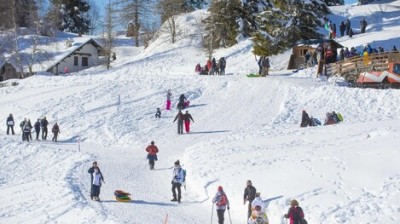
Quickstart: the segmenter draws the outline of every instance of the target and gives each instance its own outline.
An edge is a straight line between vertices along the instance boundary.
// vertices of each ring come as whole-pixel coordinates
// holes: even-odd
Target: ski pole
[[[213,202],[212,207],[211,220],[211,224],[212,224],[213,220],[213,214],[214,208],[214,204]]]
[[[167,212],[164,222],[164,224],[167,224],[168,218],[168,214]]]
[[[228,209],[228,217],[229,215],[230,224],[232,224],[231,216],[230,213],[230,209]]]

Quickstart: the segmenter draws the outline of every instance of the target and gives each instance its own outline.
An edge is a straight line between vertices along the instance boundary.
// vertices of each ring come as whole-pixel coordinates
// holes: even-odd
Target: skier
[[[39,140],[40,126],[40,119],[38,119],[37,122],[35,122],[34,126],[36,134],[36,140]]]
[[[227,207],[228,211],[230,209],[229,205],[229,201],[224,191],[223,190],[222,186],[219,186],[217,190],[218,190],[215,196],[212,201],[216,206],[217,215],[218,219],[218,224],[223,224],[224,222],[224,213]]]
[[[247,218],[251,217],[252,209],[251,205],[254,199],[255,199],[256,193],[257,192],[256,189],[252,184],[251,180],[247,180],[246,185],[246,187],[244,191],[244,203],[242,204],[246,204],[246,200],[247,201],[249,202],[248,207],[248,214]]]
[[[13,135],[15,135],[14,128],[14,119],[12,114],[10,114],[6,121],[7,129],[7,135],[9,135],[9,130],[11,129],[12,136]]]
[[[43,140],[46,140],[47,138],[48,128],[47,130],[48,122],[46,119],[46,117],[44,117],[41,121],[42,137]]]
[[[152,170],[154,169],[155,161],[157,161],[158,157],[157,159],[157,153],[159,152],[158,148],[154,143],[154,141],[151,141],[151,144],[146,148],[146,152],[148,152],[147,159],[149,160],[150,170]]]
[[[184,109],[185,107],[185,102],[187,99],[184,94],[182,94],[179,96],[179,100],[178,105],[177,104],[178,109]]]
[[[60,132],[59,125],[58,127],[57,121],[52,128],[53,136],[52,141],[58,142],[57,141],[57,137]]]
[[[225,73],[226,61],[224,57],[221,57],[219,61],[220,76],[221,75],[225,75]]]
[[[172,94],[170,88],[167,92],[167,97],[166,106],[166,110],[170,110],[171,102],[171,98]]]
[[[96,168],[98,171],[101,175],[101,176],[103,183],[105,183],[104,181],[104,177],[101,172],[99,167],[98,166],[96,161],[94,161],[91,168],[89,168],[88,173],[90,174],[91,178],[91,182],[90,186],[91,186],[90,192],[90,196],[92,200],[94,199],[94,195],[92,186],[94,181],[94,175],[93,175],[95,171]]]
[[[178,134],[183,134],[183,126],[184,116],[181,110],[180,109],[173,122],[174,123],[177,119],[178,121],[177,126]]]
[[[299,204],[296,199],[295,201],[294,199],[292,200],[291,201],[291,205],[290,209],[289,209],[287,214],[286,214],[283,216],[287,219],[290,219],[290,224],[295,224],[302,223],[302,219],[304,219],[304,214],[301,208],[300,206],[299,208]]]
[[[160,108],[157,108],[156,115],[155,113],[155,118],[160,118],[161,116],[161,112]]]
[[[300,127],[306,127],[310,125],[310,119],[308,114],[304,109],[302,112],[302,118]]]
[[[93,200],[98,201],[100,201],[99,194],[100,196],[100,189],[103,181],[103,183],[105,183],[103,179],[102,175],[99,169],[97,168],[95,168],[93,174],[92,191],[93,196]]]
[[[190,113],[189,115],[189,113],[186,109],[186,113],[182,116],[184,116],[184,120],[185,128],[186,133],[189,133],[190,131],[190,121],[194,122],[193,118],[192,117]]]
[[[181,188],[183,181],[184,177],[183,170],[180,165],[180,161],[178,160],[174,162],[173,177],[171,182],[172,186],[172,190],[173,198],[171,201],[177,201],[179,204],[181,201]],[[176,191],[177,189],[177,193]]]

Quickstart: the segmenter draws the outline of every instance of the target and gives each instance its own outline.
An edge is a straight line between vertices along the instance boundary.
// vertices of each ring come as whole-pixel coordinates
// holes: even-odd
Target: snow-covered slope
[[[1,126],[0,145],[2,155],[0,162],[0,223],[135,223],[140,224],[165,223],[205,224],[210,222],[212,205],[211,200],[219,185],[223,186],[231,202],[231,211],[225,214],[227,224],[230,215],[233,223],[245,223],[247,206],[242,200],[246,180],[251,179],[257,189],[268,203],[267,212],[271,223],[285,223],[281,216],[287,211],[289,199],[298,199],[309,223],[377,223],[394,224],[400,220],[400,208],[397,201],[400,197],[399,147],[397,138],[400,132],[400,90],[355,89],[338,86],[334,82],[314,77],[310,69],[293,75],[290,71],[273,72],[268,78],[248,78],[244,75],[258,69],[248,41],[244,41],[233,47],[216,52],[215,57],[225,56],[227,60],[227,76],[197,76],[193,74],[195,63],[205,63],[205,54],[199,47],[199,40],[191,35],[197,32],[194,24],[204,16],[204,10],[179,17],[180,28],[185,35],[176,44],[170,44],[168,35],[162,33],[153,45],[134,56],[129,50],[126,39],[122,40],[112,69],[92,68],[67,76],[38,75],[19,81],[18,86],[0,88],[0,111],[4,120],[12,112],[18,124],[25,117],[33,120],[46,116],[51,125],[58,121],[61,131],[58,144],[48,141],[20,142],[20,128],[16,127],[17,136],[5,136],[5,126]],[[384,46],[394,45],[400,34],[391,31],[399,28],[399,21],[390,10],[400,7],[400,1],[391,1],[384,4],[374,4],[362,9],[355,7],[334,7],[337,16],[351,16],[355,22],[366,9],[371,12],[368,21],[375,21],[376,14],[393,21],[389,29],[373,22],[366,34],[339,38],[340,43],[350,47],[385,39]],[[188,110],[195,119],[190,134],[176,135],[176,124],[172,122],[178,110],[165,111],[165,101],[167,89],[172,89],[175,104],[179,95],[184,93],[192,103]],[[171,183],[173,161],[180,159],[187,172],[187,189],[183,191],[182,204],[171,203]],[[323,121],[326,112],[339,111],[346,121],[340,125],[299,128],[302,109]],[[101,190],[101,203],[91,201],[89,197],[90,177],[87,172],[93,160],[97,160],[106,180]],[[160,150],[155,171],[149,171],[144,149],[153,139]],[[117,189],[129,191],[133,199],[132,203],[119,203],[114,200],[113,193]],[[288,58],[288,53],[271,58],[275,71],[284,68]],[[162,108],[162,119],[154,119],[156,107]],[[216,223],[215,211],[212,223]]]

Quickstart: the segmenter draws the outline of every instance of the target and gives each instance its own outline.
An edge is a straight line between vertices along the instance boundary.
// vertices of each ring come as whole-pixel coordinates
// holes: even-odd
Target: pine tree
[[[90,20],[87,14],[91,6],[84,0],[51,0],[52,5],[47,17],[52,20],[55,25],[59,30],[67,32],[71,32],[81,34],[88,33],[90,26]]]
[[[7,29],[14,28],[14,24],[18,27],[26,27],[35,28],[35,24],[38,20],[38,8],[35,0],[12,0],[14,1],[6,0],[0,0],[0,16],[7,19],[0,20],[0,29]],[[10,16],[14,18],[11,21]]]
[[[327,6],[331,6],[344,5],[344,3],[345,5],[344,0],[324,0],[324,1]]]
[[[233,45],[237,43],[237,38],[239,34],[239,25],[237,21],[240,17],[240,12],[238,9],[242,8],[240,0],[213,0],[208,10],[211,14],[204,20],[205,26],[205,32],[204,45],[208,52],[212,52],[214,48],[215,49],[221,47],[228,47]]]
[[[266,10],[258,15],[256,20],[259,27],[253,35],[252,39],[253,43],[253,54],[263,56],[268,56],[279,53],[286,49],[288,45],[287,38],[287,31],[286,27],[289,17],[284,11],[277,7],[271,4],[271,7]]]
[[[208,4],[207,3],[205,0],[187,0],[187,3],[189,6],[190,7],[194,10],[197,9],[202,9],[204,5]]]
[[[242,2],[243,6],[240,10],[241,14],[239,21],[240,25],[240,32],[244,37],[248,37],[252,35],[253,32],[257,30],[259,26],[258,25],[256,19],[257,15],[262,12],[271,7],[272,6],[269,0],[243,0]]]
[[[329,12],[329,10],[325,3],[319,0],[272,0],[270,9],[268,8],[257,16],[257,22],[259,26],[252,39],[254,48],[254,53],[257,55],[269,56],[270,55],[276,54],[291,46],[299,40],[305,40],[309,39],[320,38],[321,36],[318,32],[318,28],[323,25],[323,19]]]

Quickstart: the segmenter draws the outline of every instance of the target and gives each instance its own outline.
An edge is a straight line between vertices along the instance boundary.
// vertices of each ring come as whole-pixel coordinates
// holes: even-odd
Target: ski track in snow
[[[5,127],[1,126],[0,143],[2,155],[0,164],[0,223],[162,223],[168,214],[168,223],[201,224],[210,223],[211,201],[219,185],[223,186],[231,202],[230,214],[234,223],[244,223],[247,211],[242,199],[246,180],[251,179],[257,189],[268,203],[267,212],[271,223],[284,223],[281,216],[287,211],[291,198],[298,199],[309,223],[351,224],[356,223],[397,223],[400,219],[398,201],[400,194],[399,151],[397,138],[400,132],[399,90],[355,89],[340,86],[340,80],[314,76],[315,69],[304,70],[292,74],[288,71],[276,71],[266,78],[248,78],[243,75],[258,70],[248,39],[231,48],[217,50],[215,57],[227,56],[227,75],[223,77],[193,76],[194,64],[205,63],[204,53],[199,48],[199,37],[191,34],[196,32],[194,24],[208,12],[202,10],[178,17],[180,33],[188,34],[173,45],[168,44],[169,36],[161,32],[156,41],[145,50],[130,50],[125,46],[119,48],[118,60],[112,63],[112,69],[92,68],[66,76],[37,75],[24,80],[18,80],[19,86],[0,88],[1,115],[5,118],[12,111],[16,122],[16,136],[5,136]],[[360,15],[370,16],[371,27],[366,34],[337,39],[344,45],[360,47],[374,39],[388,48],[399,39],[396,13],[400,1],[389,3],[357,7],[353,6],[333,7],[333,19],[340,20],[344,16],[351,16],[353,25]],[[44,116],[48,118],[51,127],[56,121],[60,124],[61,132],[58,143],[46,141],[21,142],[19,123],[25,116],[33,122]],[[192,125],[190,134],[177,135],[176,123],[172,122],[177,112],[176,106],[178,97],[183,93],[191,101],[189,110],[195,121]],[[187,172],[187,189],[182,191],[182,204],[172,203],[171,184],[172,163],[179,158]],[[343,115],[345,122],[337,125],[299,128],[302,109],[323,122],[326,112],[337,111]],[[94,160],[98,161],[105,178],[100,197],[101,203],[89,199],[90,177],[87,171]],[[149,170],[144,149],[153,139],[160,150],[154,171]],[[289,50],[283,54],[270,58],[273,69],[279,70],[286,67]],[[116,202],[113,193],[117,188],[131,193],[133,201],[126,203]],[[166,92],[170,88],[173,94],[172,111],[165,110]],[[162,110],[161,119],[153,118],[158,107]],[[378,24],[383,21],[391,30]],[[226,222],[230,219],[225,212]]]

